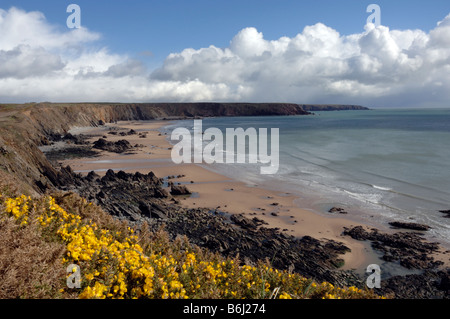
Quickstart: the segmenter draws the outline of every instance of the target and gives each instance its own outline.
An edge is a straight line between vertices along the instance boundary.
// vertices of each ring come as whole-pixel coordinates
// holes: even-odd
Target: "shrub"
[[[272,268],[267,261],[259,261],[256,266],[242,265],[238,259],[226,258],[191,245],[185,237],[170,241],[166,231],[151,232],[145,224],[138,228],[131,228],[126,223],[117,221],[99,208],[76,195],[68,193],[34,199],[24,196],[0,199],[3,205],[2,221],[6,221],[8,234],[15,232],[29,232],[39,248],[50,254],[51,269],[39,269],[30,274],[36,277],[36,272],[41,271],[39,285],[47,285],[43,293],[36,296],[52,298],[149,298],[156,299],[179,298],[249,298],[253,299],[268,298],[381,298],[371,291],[359,289],[355,287],[343,288],[335,287],[329,283],[318,283],[297,274]],[[65,276],[71,275],[63,272],[69,264],[76,264],[81,268],[81,290],[69,289],[65,284]],[[11,297],[19,296],[26,297],[21,288],[20,292],[9,292]],[[0,251],[0,262],[13,251]],[[27,262],[33,264],[30,253]],[[42,263],[41,258],[35,257]]]

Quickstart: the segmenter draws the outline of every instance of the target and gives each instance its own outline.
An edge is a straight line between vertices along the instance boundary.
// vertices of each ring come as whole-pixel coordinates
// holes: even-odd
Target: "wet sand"
[[[199,207],[218,208],[224,211],[237,214],[241,213],[250,218],[256,217],[267,222],[266,227],[278,228],[286,234],[301,237],[306,235],[319,239],[329,239],[344,243],[352,251],[342,256],[345,262],[343,269],[365,269],[368,265],[377,261],[376,255],[367,243],[355,240],[341,234],[345,227],[352,227],[361,224],[339,215],[324,216],[318,213],[299,208],[293,200],[301,201],[298,196],[288,193],[283,193],[257,186],[251,186],[216,173],[197,164],[174,164],[171,159],[171,146],[164,136],[157,129],[170,124],[166,121],[152,121],[148,122],[121,122],[97,128],[81,128],[72,130],[72,134],[93,134],[98,135],[90,140],[94,141],[102,136],[106,136],[108,141],[116,141],[122,139],[128,140],[132,145],[143,143],[144,147],[135,150],[130,154],[118,154],[101,151],[100,157],[85,159],[79,159],[64,161],[62,165],[70,165],[75,172],[87,173],[93,170],[102,176],[108,169],[147,173],[152,170],[158,178],[183,175],[183,177],[171,179],[174,183],[182,183],[193,193],[191,197],[180,200],[180,204],[189,207]],[[115,128],[132,129],[138,132],[149,132],[145,138],[141,138],[137,135],[120,136],[107,134],[109,128]]]

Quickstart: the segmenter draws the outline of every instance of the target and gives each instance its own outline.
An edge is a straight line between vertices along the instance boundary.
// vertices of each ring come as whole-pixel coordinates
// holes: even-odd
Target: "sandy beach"
[[[342,256],[345,261],[344,269],[365,269],[368,265],[377,261],[377,257],[368,243],[355,240],[348,236],[341,235],[345,227],[352,227],[361,224],[339,215],[325,216],[315,212],[299,208],[293,201],[300,200],[296,195],[267,189],[258,185],[248,185],[219,174],[196,164],[174,164],[171,160],[171,146],[164,136],[157,130],[163,126],[169,125],[167,121],[153,121],[149,122],[120,122],[95,128],[78,128],[70,131],[74,134],[84,134],[93,136],[90,141],[94,141],[102,136],[106,136],[108,141],[128,140],[132,145],[139,144],[144,145],[129,154],[119,154],[101,151],[100,157],[86,159],[86,158],[62,161],[61,165],[70,165],[75,172],[87,173],[93,170],[102,176],[108,169],[147,173],[152,170],[157,177],[177,176],[170,181],[185,185],[193,194],[189,197],[180,198],[180,204],[189,207],[202,207],[215,208],[235,214],[241,213],[250,218],[257,217],[267,222],[267,227],[278,228],[287,234],[300,237],[306,235],[319,239],[329,239],[344,243],[352,251]],[[137,134],[124,136],[107,134],[111,128],[120,128],[124,131],[133,129],[138,133],[147,132],[144,139]],[[442,259],[448,262],[448,256]]]

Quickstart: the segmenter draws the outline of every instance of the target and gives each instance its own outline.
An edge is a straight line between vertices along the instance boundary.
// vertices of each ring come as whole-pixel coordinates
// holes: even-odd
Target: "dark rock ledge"
[[[121,140],[114,142],[108,141],[102,138],[99,139],[93,143],[93,148],[107,151],[117,153],[123,153],[132,149],[134,147],[126,140]]]
[[[265,227],[263,221],[256,218],[250,219],[242,215],[232,215],[217,209],[202,208],[192,209],[181,207],[164,186],[164,179],[156,177],[151,171],[149,174],[117,172],[110,170],[102,178],[93,171],[86,176],[74,173],[70,167],[63,167],[56,176],[49,177],[61,190],[77,192],[85,198],[100,205],[103,209],[119,219],[139,224],[146,221],[154,231],[163,226],[172,238],[182,235],[187,236],[192,244],[204,247],[227,256],[238,256],[247,263],[253,263],[259,260],[268,260],[278,269],[292,270],[306,277],[313,278],[319,281],[327,281],[339,286],[352,285],[364,288],[366,279],[352,271],[338,269],[343,263],[342,255],[349,251],[348,247],[336,241],[317,239],[307,236],[296,238],[281,232],[277,229]],[[374,248],[383,252],[384,261],[399,263],[404,267],[425,270],[421,275],[396,276],[382,281],[382,288],[377,291],[381,294],[394,293],[399,298],[445,298],[450,296],[448,289],[449,271],[437,269],[440,263],[428,255],[440,248],[437,243],[426,243],[418,233],[404,232],[393,234],[383,234],[376,230],[367,231],[359,226],[351,229],[345,229],[344,234],[359,240],[370,240]],[[184,186],[183,192],[190,191]]]
[[[432,269],[443,264],[441,261],[436,261],[428,255],[438,251],[440,247],[438,243],[432,243],[425,241],[423,237],[420,234],[412,232],[401,232],[390,234],[381,233],[375,229],[368,231],[361,226],[357,226],[350,229],[346,228],[343,233],[357,240],[366,240],[370,241],[373,248],[383,253],[383,260],[388,261],[397,261],[404,267],[408,269]]]
[[[320,240],[307,236],[300,238],[286,235],[277,229],[264,227],[264,222],[257,218],[249,219],[242,215],[232,215],[217,209],[202,208],[192,209],[181,207],[163,186],[163,179],[157,178],[151,171],[149,174],[117,172],[110,170],[102,177],[91,171],[86,177],[75,173],[68,167],[63,167],[55,180],[64,181],[58,186],[61,190],[77,192],[83,197],[99,205],[113,216],[134,223],[148,222],[152,229],[156,230],[163,226],[173,239],[180,235],[186,235],[191,243],[228,256],[238,256],[250,263],[268,259],[277,269],[291,269],[305,276],[321,281],[328,281],[336,285],[361,285],[365,282],[351,271],[343,271],[338,269],[343,263],[341,255],[350,250],[344,244],[329,240]],[[190,192],[184,185],[181,193]]]
[[[450,210],[441,210],[438,212],[445,214],[444,218],[450,218]]]
[[[327,212],[332,213],[347,214],[347,210],[346,212],[345,209],[337,207],[333,207]]]
[[[423,224],[415,223],[402,222],[398,221],[393,221],[395,222],[389,222],[389,226],[390,225],[395,228],[404,229],[414,230],[419,231],[426,231],[430,229],[431,229],[431,227],[427,225]]]
[[[423,270],[420,274],[415,274],[402,276],[398,275],[382,280],[381,284],[380,293],[385,294],[395,293],[396,298],[407,299],[438,298],[450,298],[450,268],[440,269],[440,267],[443,263],[434,259],[430,254],[437,252],[440,248],[439,244],[427,242],[419,233],[413,232],[399,232],[392,234],[388,234],[382,233],[375,229],[368,231],[361,226],[357,226],[350,229],[346,228],[343,234],[362,241],[370,241],[373,248],[383,254],[383,261],[398,263],[405,268]]]

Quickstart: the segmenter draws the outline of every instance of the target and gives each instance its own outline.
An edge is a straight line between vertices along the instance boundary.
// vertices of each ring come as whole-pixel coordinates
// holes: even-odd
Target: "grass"
[[[156,299],[179,298],[208,298],[227,299],[246,298],[255,299],[278,298],[286,299],[297,298],[358,298],[381,298],[372,291],[349,287],[341,288],[325,282],[320,283],[291,272],[274,269],[267,260],[258,262],[255,266],[246,265],[236,258],[227,258],[190,244],[185,236],[172,241],[163,229],[153,233],[146,224],[133,228],[126,223],[113,218],[97,206],[72,193],[58,193],[51,196],[31,197],[23,195],[15,197],[0,196],[0,298],[147,298]],[[74,274],[66,273],[67,265],[77,264],[81,271],[81,288],[68,288],[66,278]]]

